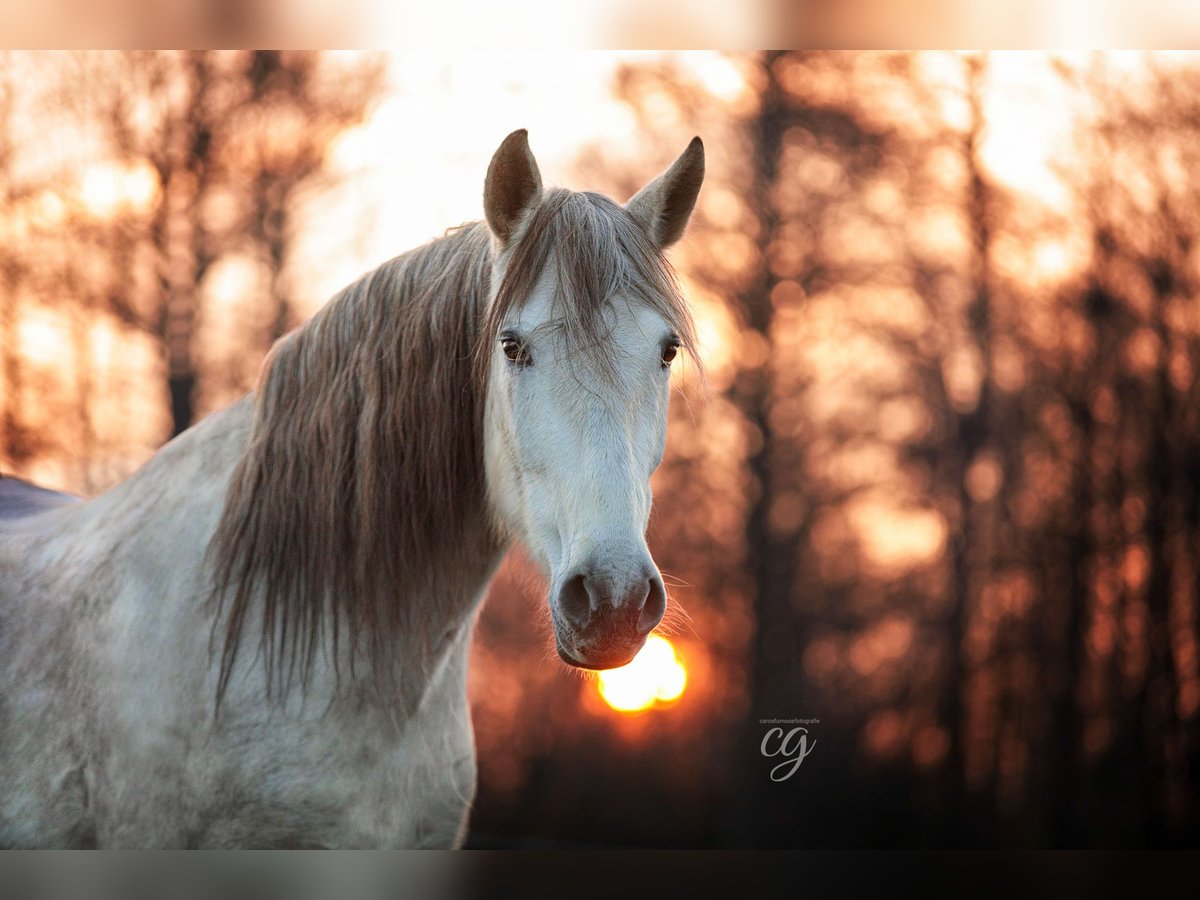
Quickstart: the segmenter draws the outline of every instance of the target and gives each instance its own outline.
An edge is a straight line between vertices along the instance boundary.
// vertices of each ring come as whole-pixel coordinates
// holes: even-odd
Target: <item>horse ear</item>
[[[539,170],[528,144],[527,130],[520,129],[508,135],[495,153],[489,165],[484,185],[484,207],[486,220],[492,232],[502,247],[508,244],[519,226],[525,214],[535,206],[541,198],[542,186]]]
[[[664,173],[644,187],[626,205],[626,209],[642,226],[650,237],[659,247],[664,249],[674,243],[682,236],[694,207],[705,174],[705,156],[702,141],[695,136],[682,154]]]

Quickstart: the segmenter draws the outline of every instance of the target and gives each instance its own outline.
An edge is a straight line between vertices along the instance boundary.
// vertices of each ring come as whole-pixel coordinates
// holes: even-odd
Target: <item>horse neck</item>
[[[170,585],[162,594],[132,591],[134,602],[155,605],[178,599],[180,609],[169,618],[196,630],[196,640],[208,641],[214,605],[209,604],[214,562],[208,548],[220,520],[230,483],[252,439],[256,397],[252,394],[211,415],[162,447],[139,471],[107,493],[79,507],[78,535],[106,568],[115,559],[132,560],[127,571],[137,582]],[[404,632],[396,636],[392,654],[406,666],[391,702],[399,712],[415,710],[440,671],[457,686],[464,676],[464,666],[446,658],[466,651],[473,614],[504,551],[481,521],[478,528],[468,529],[453,546],[429,546],[430,565],[441,565],[459,590],[445,604],[429,606],[426,615],[408,618]],[[319,696],[330,693],[339,677],[348,696],[365,698],[377,695],[369,664],[344,658],[339,676],[326,668],[314,673],[313,689]],[[252,631],[245,636],[251,648],[258,643],[258,613],[247,619]],[[241,666],[254,666],[254,652],[244,654]],[[254,678],[244,684],[253,691]]]
[[[266,633],[268,668],[280,660],[289,683],[294,671],[307,680],[318,647],[326,640],[338,646],[334,659],[365,660],[367,670],[406,684],[421,684],[437,664],[439,651],[467,620],[502,552],[488,513],[482,457],[482,395],[473,367],[479,303],[485,286],[486,234],[472,232],[392,261],[349,287],[303,328],[275,347],[260,386],[253,432],[229,482],[225,508],[212,543],[216,584],[227,605],[225,676],[230,676],[237,647]],[[398,659],[403,680],[390,675]]]

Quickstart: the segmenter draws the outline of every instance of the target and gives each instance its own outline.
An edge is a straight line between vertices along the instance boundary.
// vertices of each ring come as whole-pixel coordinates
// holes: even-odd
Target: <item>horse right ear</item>
[[[521,128],[507,136],[495,153],[489,165],[484,185],[484,211],[488,225],[502,249],[513,238],[526,214],[539,203],[542,193],[542,184],[539,170],[528,144],[527,130]]]

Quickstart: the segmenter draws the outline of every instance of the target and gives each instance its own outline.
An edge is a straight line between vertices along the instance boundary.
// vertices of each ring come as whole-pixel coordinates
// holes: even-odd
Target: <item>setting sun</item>
[[[618,668],[599,672],[597,684],[600,695],[610,707],[618,711],[630,713],[647,710],[655,706],[673,703],[683,694],[687,683],[687,673],[671,643],[665,638],[658,635],[650,635],[645,646],[629,664]]]

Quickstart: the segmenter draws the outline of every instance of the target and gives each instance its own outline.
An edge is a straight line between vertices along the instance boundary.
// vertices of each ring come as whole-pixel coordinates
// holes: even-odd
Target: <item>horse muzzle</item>
[[[646,638],[662,619],[666,605],[665,589],[660,573],[651,564],[636,567],[633,572],[614,573],[593,567],[586,567],[568,574],[552,595],[551,604],[558,654],[564,662],[579,668],[600,670],[619,667],[630,662],[645,643]]]

